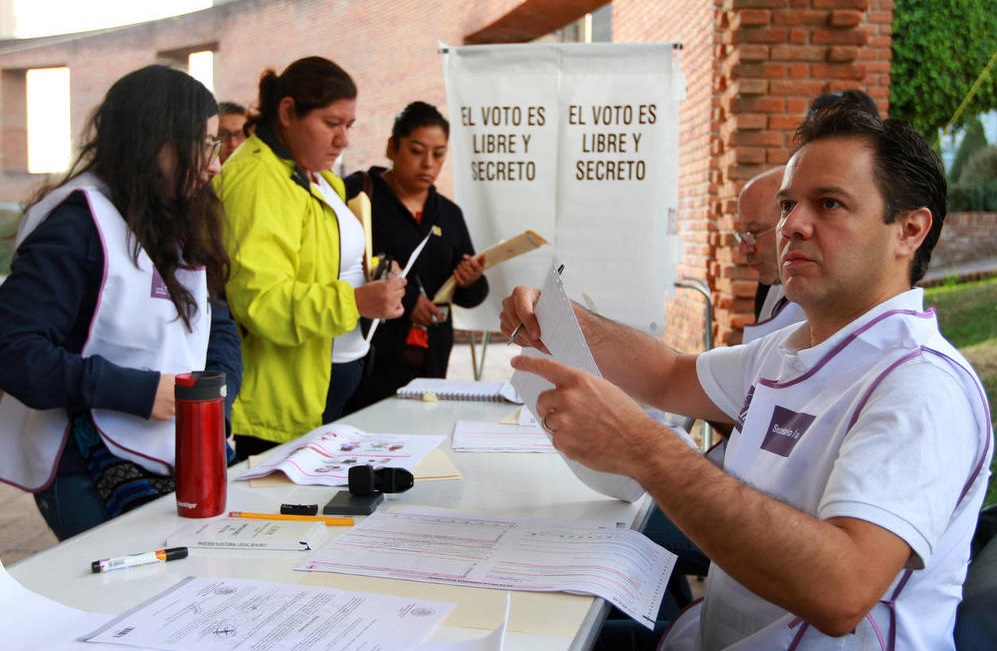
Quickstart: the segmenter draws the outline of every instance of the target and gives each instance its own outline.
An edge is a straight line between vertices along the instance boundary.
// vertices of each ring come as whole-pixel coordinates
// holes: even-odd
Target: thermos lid
[[[216,371],[195,371],[188,373],[178,374],[175,378],[175,400],[198,401],[212,400],[226,397],[225,373]]]

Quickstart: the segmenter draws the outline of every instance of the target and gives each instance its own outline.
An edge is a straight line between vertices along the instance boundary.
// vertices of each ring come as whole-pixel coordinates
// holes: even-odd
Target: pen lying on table
[[[188,547],[174,547],[148,552],[139,553],[120,557],[102,559],[92,562],[91,567],[92,573],[100,573],[137,566],[182,559],[188,557]]]
[[[354,519],[350,517],[332,517],[313,515],[299,515],[275,513],[264,513],[233,511],[228,513],[228,516],[234,518],[276,520],[305,521],[323,522],[328,526],[354,526]]]

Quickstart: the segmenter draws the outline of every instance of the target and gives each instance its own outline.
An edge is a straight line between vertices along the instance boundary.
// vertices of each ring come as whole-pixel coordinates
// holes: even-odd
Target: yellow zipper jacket
[[[230,157],[213,181],[228,218],[224,242],[231,258],[231,274],[226,288],[229,307],[242,333],[243,385],[231,411],[233,432],[276,442],[288,441],[320,425],[330,381],[333,338],[354,329],[359,317],[352,286],[339,279],[340,241],[338,216],[311,185],[304,173],[276,141],[264,133],[262,138],[254,134]],[[329,172],[320,173],[340,195],[344,195],[343,181]]]

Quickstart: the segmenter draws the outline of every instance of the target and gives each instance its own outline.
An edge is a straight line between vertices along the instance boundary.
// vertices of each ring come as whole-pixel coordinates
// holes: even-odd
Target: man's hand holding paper
[[[536,405],[536,411],[552,439],[555,448],[565,456],[579,462],[592,469],[610,473],[621,473],[643,459],[648,459],[647,451],[666,435],[663,426],[653,421],[638,404],[617,386],[606,380],[548,358],[522,354],[511,361],[514,369],[538,375],[553,384],[555,388],[540,393]]]

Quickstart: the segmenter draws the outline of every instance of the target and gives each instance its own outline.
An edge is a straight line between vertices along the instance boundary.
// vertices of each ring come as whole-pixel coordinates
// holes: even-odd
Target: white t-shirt
[[[969,545],[985,490],[991,451],[989,421],[979,383],[960,354],[939,336],[933,314],[921,312],[922,291],[912,290],[881,304],[817,347],[804,348],[808,327],[789,328],[747,345],[717,349],[699,356],[697,367],[700,382],[711,399],[738,423],[724,455],[724,469],[745,483],[818,518],[851,517],[875,523],[907,541],[914,553],[908,571],[901,572],[883,597],[895,596],[897,649],[931,651],[953,649],[952,628],[968,561]],[[750,593],[714,564],[711,570],[698,626],[675,627],[684,633],[669,634],[665,648],[688,648],[698,629],[700,649],[779,649],[799,632],[794,616]],[[829,638],[810,626],[798,649],[859,649],[876,635],[868,618],[849,637]],[[869,614],[885,637],[889,635],[890,611],[882,601]]]
[[[363,229],[360,223],[335,191],[322,176],[318,175],[316,185],[328,205],[332,207],[338,218],[340,235],[340,280],[346,281],[355,288],[366,284],[363,268],[363,260],[365,240]],[[369,343],[364,340],[359,322],[354,329],[335,338],[333,344],[332,363],[342,363],[351,362],[361,358],[368,352]]]

